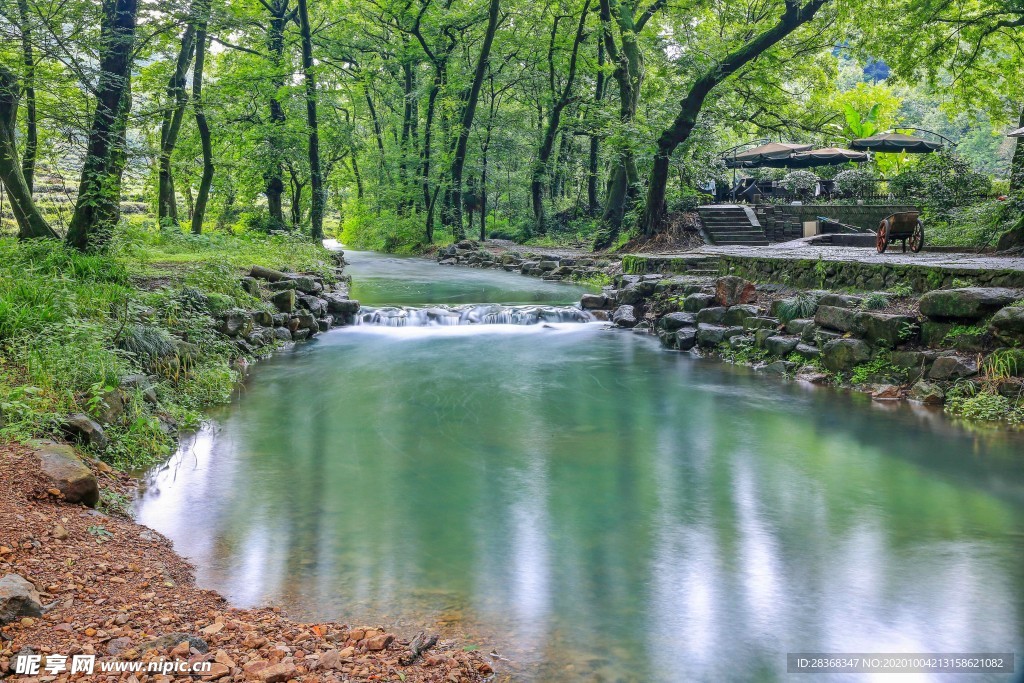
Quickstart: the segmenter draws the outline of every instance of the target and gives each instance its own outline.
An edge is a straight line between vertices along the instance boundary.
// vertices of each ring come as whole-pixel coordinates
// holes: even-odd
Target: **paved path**
[[[692,257],[701,255],[714,256],[730,256],[756,258],[816,259],[834,261],[845,261],[915,265],[976,270],[1011,270],[1024,271],[1024,257],[1008,257],[959,253],[922,252],[918,254],[895,252],[879,254],[872,248],[843,247],[811,245],[798,241],[775,244],[766,247],[722,246],[707,245],[689,252],[656,254],[638,254],[655,258]]]

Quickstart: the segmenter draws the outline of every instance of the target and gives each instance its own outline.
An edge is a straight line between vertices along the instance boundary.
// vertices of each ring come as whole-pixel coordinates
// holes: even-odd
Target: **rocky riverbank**
[[[136,482],[99,461],[79,457],[72,448],[44,441],[31,446],[0,445],[0,609],[0,678],[29,682],[122,680],[141,683],[200,680],[275,682],[293,681],[480,681],[492,674],[489,664],[478,654],[466,652],[450,641],[441,641],[415,655],[410,643],[376,625],[302,624],[273,609],[232,610],[220,595],[195,587],[190,566],[174,552],[168,539],[112,510],[111,500],[127,501]],[[200,675],[145,673],[100,673],[104,662],[150,662],[209,663]],[[69,673],[74,655],[95,655],[94,674]],[[15,675],[19,658],[37,657],[41,668],[37,675]],[[105,511],[91,508],[102,497]]]
[[[970,287],[931,291],[919,297],[903,292],[842,293],[754,283],[733,275],[720,278],[652,275],[620,275],[599,294],[585,295],[580,304],[585,310],[604,311],[615,326],[657,336],[666,348],[701,355],[713,355],[775,374],[818,384],[835,384],[870,393],[875,400],[910,400],[933,405],[945,404],[947,412],[973,419],[1022,423],[1024,413],[1024,292],[1015,289]]]
[[[616,274],[621,273],[621,257],[603,254],[596,254],[570,249],[534,249],[497,241],[479,242],[472,240],[463,240],[438,251],[436,255],[439,265],[451,266],[458,265],[481,268],[501,269],[510,272],[517,272],[551,281],[567,280],[605,284]]]

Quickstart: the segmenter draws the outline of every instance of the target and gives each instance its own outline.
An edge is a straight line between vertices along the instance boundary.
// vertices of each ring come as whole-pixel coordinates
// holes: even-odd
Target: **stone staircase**
[[[769,244],[764,230],[751,210],[737,205],[710,205],[698,207],[698,212],[707,234],[713,244],[723,245],[765,246]]]

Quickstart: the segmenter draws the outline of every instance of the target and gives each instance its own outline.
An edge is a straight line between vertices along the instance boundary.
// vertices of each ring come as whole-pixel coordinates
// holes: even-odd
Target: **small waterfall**
[[[485,305],[437,306],[423,308],[411,307],[362,307],[356,317],[355,324],[396,327],[448,326],[506,324],[513,325],[532,325],[542,323],[582,323],[596,320],[591,314],[573,306],[508,306],[489,304]]]

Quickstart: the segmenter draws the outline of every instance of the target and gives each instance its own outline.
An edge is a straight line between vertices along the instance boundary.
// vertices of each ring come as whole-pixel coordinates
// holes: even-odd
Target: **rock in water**
[[[752,302],[756,296],[756,290],[754,284],[736,276],[725,276],[716,281],[716,288],[715,299],[718,305],[727,307]]]
[[[927,404],[940,404],[944,402],[945,398],[944,393],[940,387],[933,383],[922,380],[914,384],[908,397],[912,400]]]
[[[637,322],[633,305],[621,305],[614,311],[612,318],[612,322],[619,327],[631,328],[635,326]]]
[[[40,597],[34,586],[22,576],[12,573],[0,578],[0,625],[6,624],[23,617],[42,617],[42,605]]]
[[[29,442],[32,447],[36,449],[35,456],[39,462],[40,470],[52,487],[60,491],[65,501],[73,503],[82,503],[91,507],[96,505],[99,499],[99,490],[96,478],[91,471],[77,455],[72,447],[67,445],[45,440],[37,440]]]

